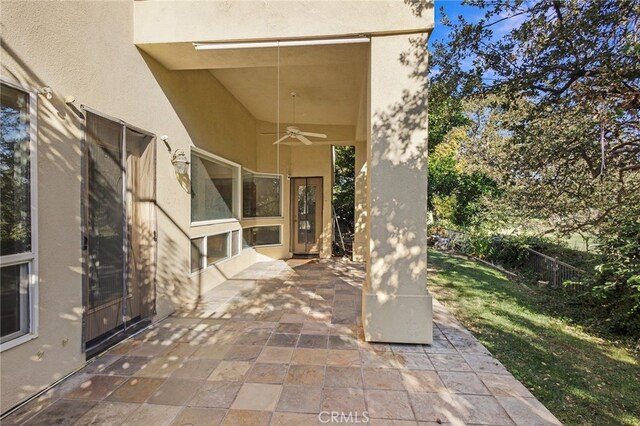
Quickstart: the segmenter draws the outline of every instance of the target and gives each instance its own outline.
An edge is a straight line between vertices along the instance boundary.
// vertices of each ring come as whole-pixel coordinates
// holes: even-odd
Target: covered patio
[[[206,293],[194,309],[180,311],[114,347],[5,419],[2,424],[50,425],[54,424],[203,425],[207,424],[268,425],[313,425],[333,422],[383,424],[480,424],[503,425],[560,424],[553,415],[435,300],[434,307],[433,344],[415,345],[367,343],[364,339],[361,316],[362,285],[365,273],[363,264],[333,259],[260,262]]]

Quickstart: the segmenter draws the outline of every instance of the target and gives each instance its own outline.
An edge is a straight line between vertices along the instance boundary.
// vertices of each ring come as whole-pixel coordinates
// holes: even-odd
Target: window
[[[228,257],[230,257],[228,252],[229,248],[229,240],[230,234],[226,232],[225,234],[213,235],[207,237],[207,264],[208,266],[220,261]]]
[[[0,278],[2,287],[2,294],[1,319],[0,324],[3,342],[22,335],[28,333],[29,329],[29,296],[28,273],[28,264],[23,263],[0,267],[1,274]]]
[[[243,172],[243,217],[247,218],[266,217],[278,217],[282,216],[281,207],[282,180],[280,175],[254,173],[245,169]]]
[[[6,349],[25,340],[17,338],[30,334],[34,337],[36,328],[34,307],[36,286],[35,271],[36,264],[35,233],[35,214],[36,154],[36,100],[35,95],[11,84],[2,82],[0,86],[0,263],[0,339],[1,349]]]
[[[195,238],[191,240],[191,272],[194,273],[207,268],[221,261],[240,254],[239,245],[239,230],[236,230],[227,232]]]
[[[243,244],[245,247],[249,247],[273,245],[281,245],[281,225],[274,225],[272,226],[256,226],[243,229]]]
[[[238,218],[238,214],[240,169],[238,165],[219,158],[200,150],[192,148],[191,161],[191,222],[203,222]]]

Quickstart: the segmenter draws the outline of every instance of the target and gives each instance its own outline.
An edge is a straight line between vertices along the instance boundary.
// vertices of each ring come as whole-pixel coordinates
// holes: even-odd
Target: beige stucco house
[[[355,260],[367,263],[362,319],[367,341],[431,343],[431,299],[426,289],[426,124],[394,113],[417,88],[400,58],[416,35],[427,36],[433,26],[433,9],[427,6],[418,17],[402,0],[318,1],[262,1],[199,1],[1,2],[1,72],[2,271],[1,406],[2,413],[84,365],[87,359],[128,333],[171,314],[178,306],[193,305],[204,292],[258,261],[302,255],[326,257],[331,255],[332,145],[354,145],[357,163]]]

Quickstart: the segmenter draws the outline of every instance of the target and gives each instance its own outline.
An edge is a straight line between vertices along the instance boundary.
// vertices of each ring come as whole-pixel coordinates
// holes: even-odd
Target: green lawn
[[[632,351],[620,344],[592,335],[566,319],[552,314],[549,306],[558,303],[557,297],[544,290],[509,281],[499,271],[459,256],[431,249],[429,255],[429,286],[430,292],[454,314],[545,406],[565,424],[594,425],[630,424],[640,425],[640,363]]]

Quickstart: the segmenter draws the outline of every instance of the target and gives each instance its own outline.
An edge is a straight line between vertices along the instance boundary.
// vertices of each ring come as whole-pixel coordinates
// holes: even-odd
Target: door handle
[[[88,250],[88,238],[87,236],[83,236],[83,240],[82,249],[84,251]]]

